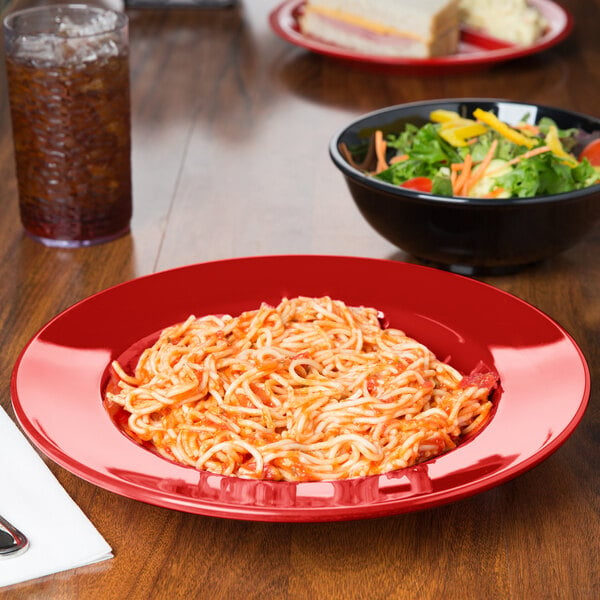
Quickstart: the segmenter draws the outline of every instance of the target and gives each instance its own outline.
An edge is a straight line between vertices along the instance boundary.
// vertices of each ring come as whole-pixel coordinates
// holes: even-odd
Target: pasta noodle
[[[495,376],[465,377],[439,359],[426,347],[397,329],[382,327],[379,313],[374,308],[350,307],[338,299],[302,297],[283,299],[277,307],[263,304],[257,309],[233,316],[190,316],[186,321],[163,330],[158,340],[141,354],[133,374],[127,374],[116,360],[112,365],[115,383],[106,394],[107,405],[118,405],[127,416],[125,431],[139,442],[151,446],[164,457],[201,470],[247,478],[296,481],[333,480],[378,474],[414,465],[454,448],[461,439],[476,432],[486,422],[491,408],[490,393],[496,382]]]

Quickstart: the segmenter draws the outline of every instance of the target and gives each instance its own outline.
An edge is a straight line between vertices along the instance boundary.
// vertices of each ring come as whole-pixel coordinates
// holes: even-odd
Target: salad
[[[577,129],[559,129],[553,120],[545,117],[536,124],[529,124],[527,115],[517,124],[513,126],[501,121],[494,113],[477,108],[470,119],[451,111],[438,109],[430,113],[430,122],[420,127],[409,123],[400,134],[384,136],[381,131],[374,132],[367,154],[352,153],[345,147],[341,150],[351,164],[379,179],[398,186],[439,195],[484,198],[521,198],[555,194],[583,188],[600,183],[600,132],[595,139]],[[575,155],[577,147],[585,149]]]

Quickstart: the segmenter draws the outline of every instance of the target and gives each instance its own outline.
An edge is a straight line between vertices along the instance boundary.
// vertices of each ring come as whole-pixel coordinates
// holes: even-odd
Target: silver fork
[[[27,550],[29,543],[27,537],[7,520],[0,515],[0,559],[5,557],[14,556]]]

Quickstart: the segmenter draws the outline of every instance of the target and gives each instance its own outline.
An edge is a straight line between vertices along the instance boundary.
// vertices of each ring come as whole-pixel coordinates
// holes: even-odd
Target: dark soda
[[[116,52],[87,56],[82,60],[75,60],[67,54],[56,60],[44,60],[7,52],[6,59],[21,217],[24,228],[31,236],[49,245],[80,246],[109,240],[128,232],[132,212],[129,71],[127,47]]]

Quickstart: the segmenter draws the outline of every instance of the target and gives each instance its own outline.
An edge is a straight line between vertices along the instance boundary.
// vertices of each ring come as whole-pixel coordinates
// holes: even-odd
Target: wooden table
[[[562,0],[577,22],[572,36],[553,50],[479,72],[430,78],[379,74],[343,65],[295,47],[274,36],[267,19],[278,0],[252,0],[227,10],[130,10],[133,130],[134,216],[131,235],[108,244],[77,250],[47,249],[25,236],[20,227],[4,72],[0,81],[0,273],[1,405],[13,416],[8,381],[19,351],[40,327],[68,306],[104,288],[144,274],[196,262],[251,255],[294,253],[356,255],[413,262],[411,258],[379,237],[358,214],[341,177],[328,158],[327,145],[333,132],[361,113],[392,104],[430,98],[484,96],[545,103],[598,116],[600,107],[599,0]],[[579,245],[552,260],[514,275],[480,278],[529,302],[551,316],[572,334],[590,363],[593,389],[587,414],[571,438],[545,462],[515,480],[465,500],[426,511],[364,521],[309,524],[246,522],[199,516],[152,506],[95,487],[49,461],[49,467],[115,550],[114,560],[1,590],[0,598],[120,599],[175,598],[487,598],[599,598],[598,414],[600,371],[600,230],[597,226]]]

